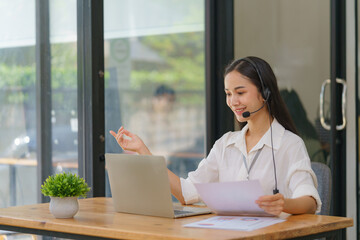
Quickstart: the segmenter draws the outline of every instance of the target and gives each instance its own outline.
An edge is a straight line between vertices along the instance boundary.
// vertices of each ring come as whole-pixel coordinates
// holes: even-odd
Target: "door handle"
[[[346,92],[347,88],[346,81],[342,79],[338,78],[336,78],[336,82],[343,85],[342,98],[342,124],[336,126],[336,130],[342,130],[345,128],[346,124]],[[331,130],[331,126],[330,125],[326,123],[324,115],[324,94],[326,86],[327,85],[328,85],[332,82],[330,81],[332,80],[328,79],[324,81],[321,88],[320,97],[320,122],[323,128],[327,130]]]

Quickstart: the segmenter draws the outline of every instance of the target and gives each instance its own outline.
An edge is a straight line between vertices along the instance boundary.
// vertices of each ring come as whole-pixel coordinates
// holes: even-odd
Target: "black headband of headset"
[[[245,61],[252,65],[255,70],[256,71],[260,81],[262,89],[262,94],[264,99],[268,100],[269,97],[271,92],[270,91],[265,85],[259,70],[257,66],[254,61],[247,57],[246,58],[242,58],[237,61],[241,62],[239,61]]]

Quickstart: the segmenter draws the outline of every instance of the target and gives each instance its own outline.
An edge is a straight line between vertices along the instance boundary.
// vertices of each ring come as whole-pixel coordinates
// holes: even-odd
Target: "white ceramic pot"
[[[49,209],[55,218],[72,218],[78,211],[79,210],[78,197],[66,197],[62,198],[58,197],[50,197],[50,202]]]

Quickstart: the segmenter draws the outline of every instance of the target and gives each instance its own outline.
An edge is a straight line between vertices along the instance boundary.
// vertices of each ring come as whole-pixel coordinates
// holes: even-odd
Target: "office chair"
[[[318,192],[320,196],[322,203],[322,207],[320,213],[317,214],[321,215],[330,215],[331,198],[332,190],[332,177],[330,168],[325,164],[320,162],[311,162],[311,166],[317,177],[318,183]]]

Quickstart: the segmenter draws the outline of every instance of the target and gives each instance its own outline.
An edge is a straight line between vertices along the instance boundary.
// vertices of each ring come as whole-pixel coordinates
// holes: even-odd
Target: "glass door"
[[[291,0],[284,1],[278,0],[273,1],[261,0],[240,0],[234,1],[235,9],[235,25],[234,29],[235,41],[235,57],[239,58],[251,55],[261,57],[270,63],[277,77],[281,94],[285,101],[297,128],[307,148],[311,161],[323,163],[330,167],[332,173],[333,191],[330,214],[341,216],[346,214],[345,205],[345,161],[340,161],[345,158],[345,129],[346,123],[342,99],[342,93],[346,91],[345,70],[345,51],[344,34],[339,30],[344,30],[344,4],[337,1],[323,0],[316,1],[308,0],[301,1]]]

